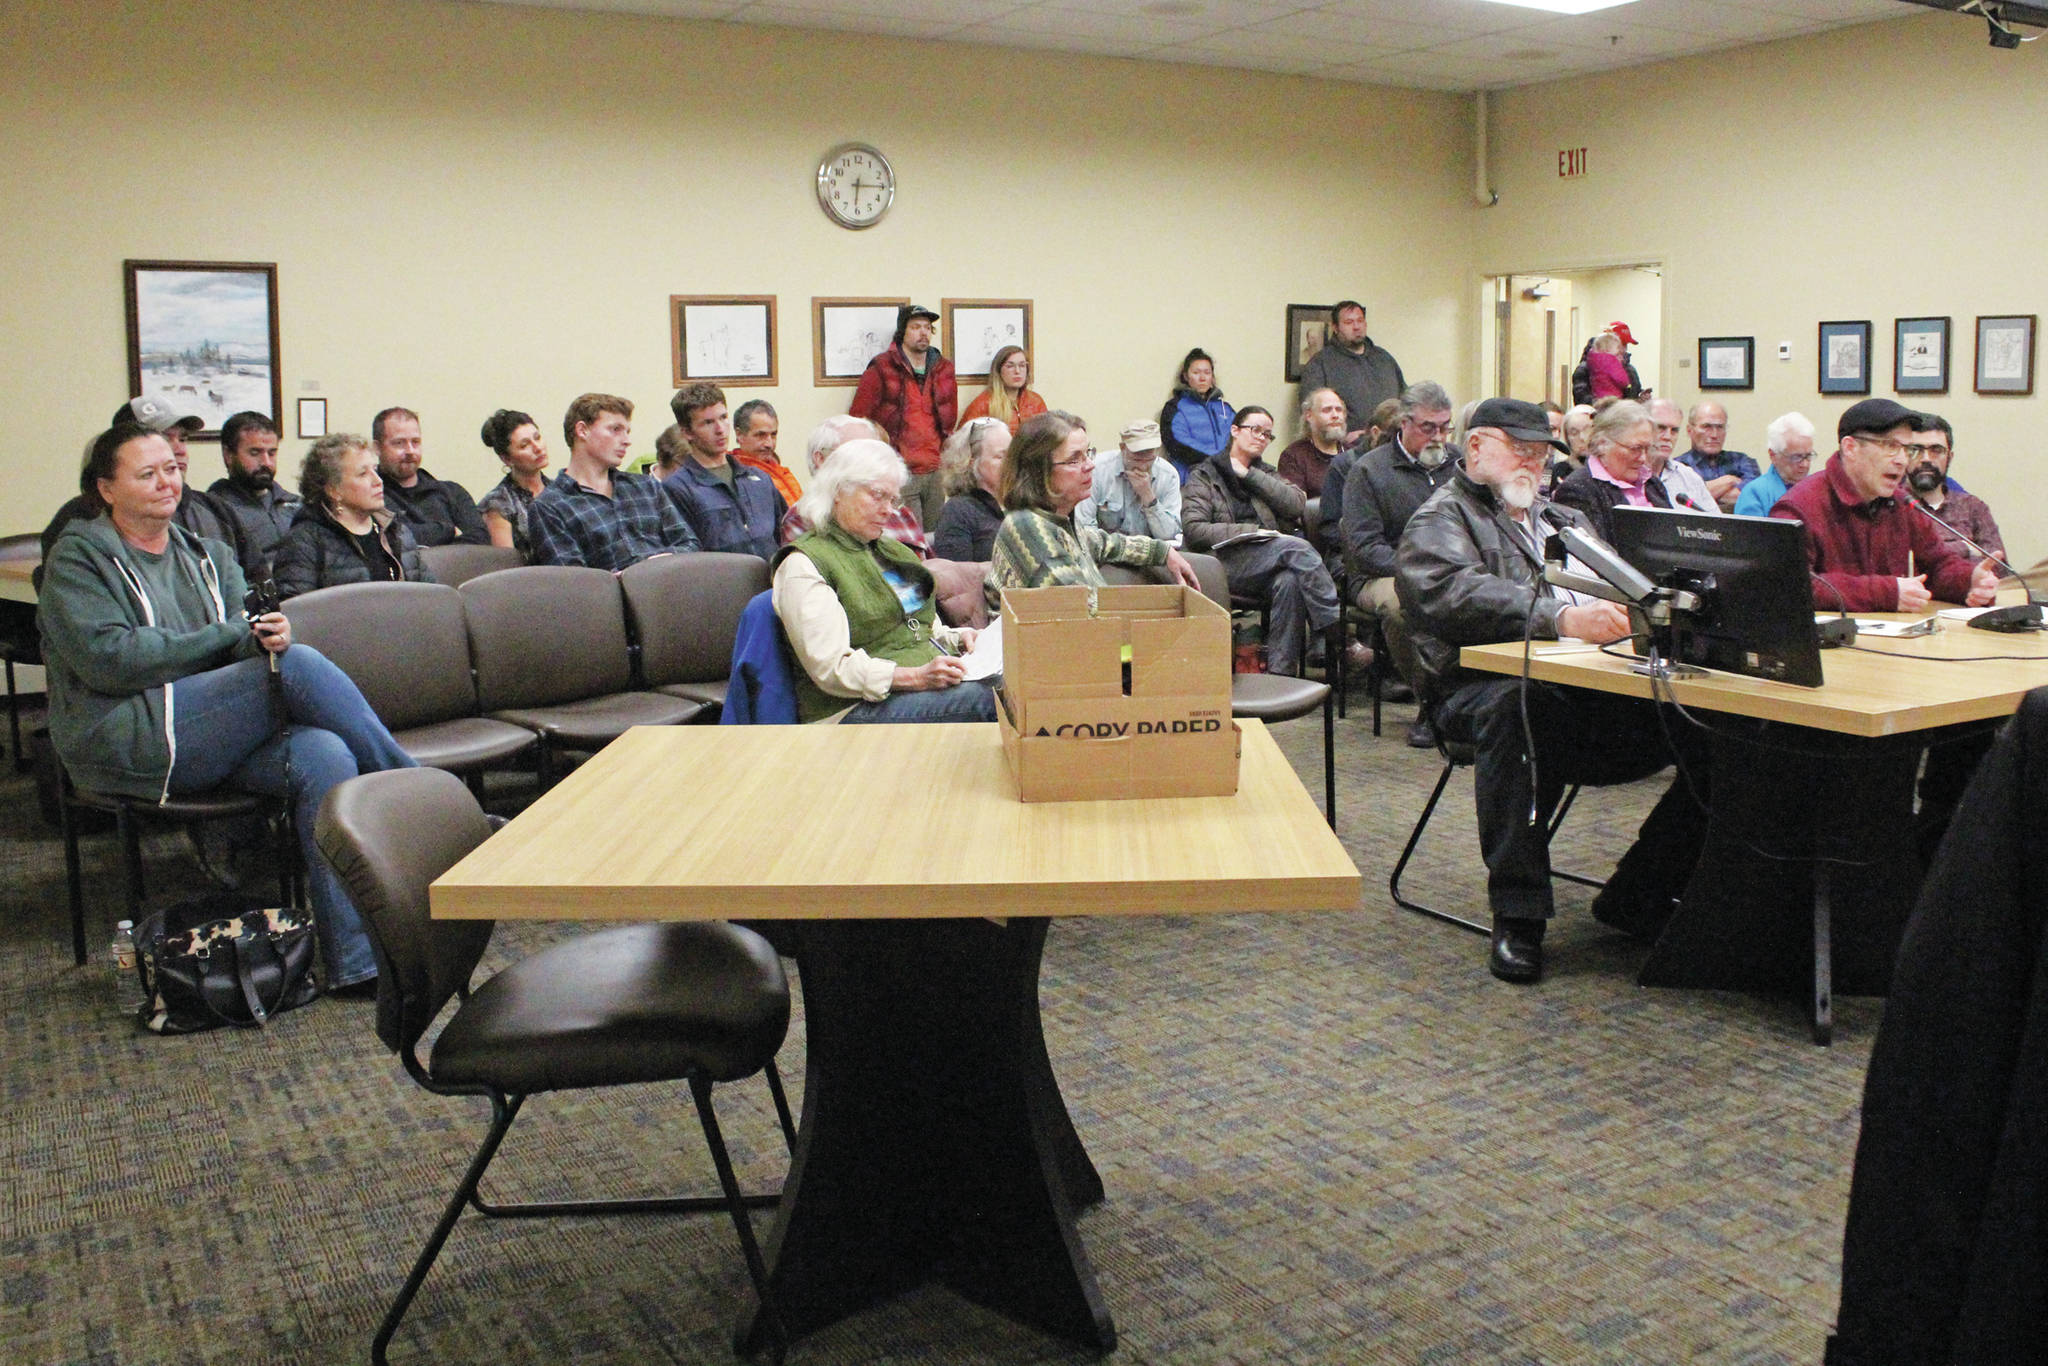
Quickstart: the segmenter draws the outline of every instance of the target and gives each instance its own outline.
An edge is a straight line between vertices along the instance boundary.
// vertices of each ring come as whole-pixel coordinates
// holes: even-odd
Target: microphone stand
[[[1988,561],[2002,568],[2016,579],[2027,595],[2027,603],[2003,608],[1993,607],[1970,620],[1972,626],[1983,623],[1982,629],[2011,631],[2048,629],[2048,624],[2044,624],[2044,607],[2048,601],[2029,584],[2024,574],[2001,557],[1994,555],[1949,523],[1938,516],[1915,496],[1908,495],[1911,506]]]

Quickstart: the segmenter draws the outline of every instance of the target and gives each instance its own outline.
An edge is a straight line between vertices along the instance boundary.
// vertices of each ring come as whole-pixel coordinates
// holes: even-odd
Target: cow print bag
[[[148,918],[136,931],[137,963],[145,994],[138,1018],[144,1027],[158,1034],[188,1034],[224,1026],[262,1027],[272,1016],[307,1004],[321,994],[313,970],[316,949],[311,917],[297,910],[266,908],[241,896],[215,895],[178,903]]]

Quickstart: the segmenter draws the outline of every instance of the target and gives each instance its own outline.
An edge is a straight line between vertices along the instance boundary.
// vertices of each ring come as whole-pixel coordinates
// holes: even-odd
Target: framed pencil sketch
[[[814,386],[856,386],[870,361],[892,344],[898,308],[910,302],[907,296],[899,298],[857,297],[812,297],[813,324]]]
[[[1871,390],[1870,350],[1872,326],[1869,321],[1822,322],[1819,326],[1819,393],[1833,395],[1865,395]]]
[[[297,437],[301,439],[317,439],[328,435],[327,416],[327,400],[323,397],[301,397],[296,400]]]
[[[2027,395],[2033,393],[2036,315],[1977,316],[1977,339],[1974,389],[1976,393]]]
[[[943,333],[958,380],[986,379],[994,353],[1006,346],[1016,345],[1031,353],[1032,307],[1031,300],[941,299]]]
[[[1298,383],[1307,362],[1325,346],[1327,339],[1330,304],[1289,304],[1286,310],[1286,337],[1283,370],[1285,382]]]
[[[155,396],[199,417],[206,424],[198,437],[217,439],[222,422],[235,412],[256,411],[278,422],[282,415],[276,264],[131,260],[123,262],[127,329],[127,362],[130,396]]]
[[[1704,390],[1748,390],[1754,388],[1754,337],[1718,337],[1698,340],[1698,387]]]
[[[671,295],[669,301],[672,342],[673,383],[679,387],[687,382],[702,381],[764,387],[776,385],[776,296],[750,296]]]
[[[1949,317],[1895,319],[1894,390],[1900,393],[1946,393],[1949,387],[1949,362],[1951,321]]]

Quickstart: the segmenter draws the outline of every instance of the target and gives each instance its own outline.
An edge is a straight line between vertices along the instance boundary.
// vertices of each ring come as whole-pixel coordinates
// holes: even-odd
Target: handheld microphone
[[[2017,579],[2028,597],[2027,603],[2004,607],[1994,607],[1981,612],[1970,619],[1970,626],[1990,631],[2009,632],[2048,629],[2044,622],[2043,600],[2027,581],[2024,575],[2001,557],[1994,555],[1937,515],[1916,497],[1909,497],[1910,504],[1928,519],[1952,534],[1964,544],[1988,561],[2001,567]]]

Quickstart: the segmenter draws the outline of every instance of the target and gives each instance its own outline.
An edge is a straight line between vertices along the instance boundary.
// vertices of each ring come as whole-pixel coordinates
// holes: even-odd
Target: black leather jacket
[[[1558,614],[1566,605],[1541,578],[1540,552],[1491,489],[1472,480],[1462,468],[1410,518],[1397,553],[1396,586],[1421,670],[1420,690],[1426,702],[1438,701],[1473,676],[1458,666],[1458,652],[1462,646],[1522,640],[1526,630],[1537,639],[1556,639]],[[1572,525],[1591,531],[1585,515],[1539,496],[1529,515],[1540,536],[1547,537],[1555,526]]]
[[[373,569],[352,536],[322,510],[302,503],[289,535],[277,546],[271,571],[282,597],[287,599],[322,588],[383,579],[382,571]],[[398,563],[404,581],[434,582],[434,577],[422,563],[419,546],[406,522],[388,514],[373,514],[385,551]]]

